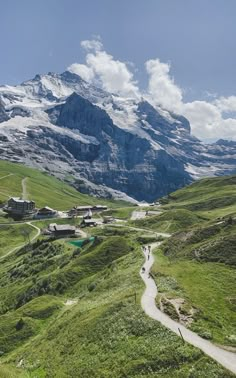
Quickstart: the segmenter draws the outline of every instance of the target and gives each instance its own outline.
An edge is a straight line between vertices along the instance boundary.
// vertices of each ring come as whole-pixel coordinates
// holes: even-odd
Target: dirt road
[[[145,291],[141,299],[141,305],[145,313],[150,317],[160,322],[166,327],[180,336],[179,329],[182,334],[185,341],[202,350],[206,354],[212,358],[227,369],[236,374],[236,354],[222,349],[210,342],[202,338],[195,333],[191,331],[181,324],[173,320],[165,314],[159,310],[156,306],[155,299],[158,291],[155,282],[149,275],[150,270],[154,262],[154,258],[151,252],[149,260],[148,259],[148,254],[149,253],[145,252],[145,261],[144,265],[145,271],[143,274],[141,269],[140,274],[146,286]],[[161,244],[162,243],[153,243],[152,246],[152,250]]]

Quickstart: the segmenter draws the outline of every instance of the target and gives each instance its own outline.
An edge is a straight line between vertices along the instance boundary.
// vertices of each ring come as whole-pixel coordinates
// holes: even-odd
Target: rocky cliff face
[[[108,93],[85,82],[77,75],[66,72],[62,74],[37,75],[34,79],[16,87],[0,87],[0,157],[45,169],[64,179],[70,174],[74,184],[82,191],[100,195],[122,197],[122,192],[138,200],[152,201],[202,176],[236,172],[236,143],[222,142],[212,145],[205,145],[192,135],[188,120],[181,116],[170,113],[162,109],[156,109],[145,100],[126,99]]]

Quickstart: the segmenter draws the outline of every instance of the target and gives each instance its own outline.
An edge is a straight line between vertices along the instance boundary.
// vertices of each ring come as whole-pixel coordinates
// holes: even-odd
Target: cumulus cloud
[[[79,64],[75,63],[68,67],[68,70],[78,74],[85,80],[100,84],[103,89],[113,93],[117,93],[123,96],[139,96],[139,90],[133,74],[128,67],[128,63],[117,60],[111,55],[104,51],[103,46],[100,40],[87,40],[81,42],[81,46],[86,50],[86,64]]]
[[[91,50],[99,51],[103,49],[103,45],[98,36],[97,39],[89,40],[85,40],[81,42],[81,44],[82,48],[83,48],[88,51]]]
[[[222,108],[216,103],[211,103],[204,101],[194,101],[192,102],[183,104],[182,109],[182,114],[186,116],[189,120],[191,124],[192,134],[202,139],[232,139],[236,140],[236,119],[230,117],[226,118],[223,115]],[[234,110],[228,108],[227,108],[229,112]]]
[[[75,63],[71,65],[66,69],[68,70],[73,73],[74,73],[82,77],[83,80],[90,82],[94,79],[94,73],[92,69],[87,66],[88,65]]]
[[[224,97],[220,97],[220,98],[215,100],[215,105],[223,112],[235,112],[236,110],[236,96],[230,96],[226,98]]]
[[[148,92],[152,98],[155,103],[163,107],[168,110],[174,110],[178,111],[182,103],[182,92],[180,88],[174,83],[174,79],[170,77],[170,65],[166,63],[162,63],[159,59],[151,59],[153,60],[148,60],[145,64],[148,75],[149,73]]]
[[[145,64],[147,72],[149,76],[148,89],[148,93],[153,103],[169,110],[183,115],[190,121],[192,132],[193,134],[201,139],[216,139],[223,138],[236,140],[236,119],[227,115],[231,114],[236,111],[236,96],[215,98],[211,101],[201,101],[183,102],[183,91],[174,81],[170,74],[171,64],[163,63],[158,59],[154,59],[152,60],[148,60]]]
[[[148,86],[147,90],[144,94],[139,90],[137,82],[134,78],[135,67],[130,63],[117,60],[110,54],[105,51],[100,38],[96,37],[95,39],[82,41],[81,44],[86,53],[85,60],[85,64],[75,63],[68,67],[68,70],[79,75],[85,80],[94,84],[99,85],[105,90],[126,97],[145,97],[155,105],[176,113],[186,116],[189,120],[191,125],[192,133],[201,139],[215,139],[219,138],[236,139],[236,120],[233,115],[236,111],[236,96],[225,97],[209,96],[208,100],[200,101],[184,102],[183,97],[183,90],[175,83],[174,79],[171,75],[171,64],[162,62],[158,59],[153,59],[146,61],[145,65],[148,76]]]
[[[231,113],[235,111],[234,103],[230,107],[230,101],[226,98],[221,101],[217,100],[213,102],[201,101],[195,101],[188,103],[183,103],[181,109],[181,113],[186,116],[189,120],[191,125],[192,133],[201,139],[218,139],[222,138],[229,139],[236,139],[236,119],[229,117],[225,117],[225,112]]]

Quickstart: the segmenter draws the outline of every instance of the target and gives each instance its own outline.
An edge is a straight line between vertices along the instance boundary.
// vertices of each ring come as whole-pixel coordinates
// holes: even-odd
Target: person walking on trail
[[[146,272],[145,271],[145,267],[142,267],[142,273]]]
[[[148,261],[150,258],[150,253],[148,253]]]
[[[151,246],[149,244],[148,249],[150,255],[151,250]]]

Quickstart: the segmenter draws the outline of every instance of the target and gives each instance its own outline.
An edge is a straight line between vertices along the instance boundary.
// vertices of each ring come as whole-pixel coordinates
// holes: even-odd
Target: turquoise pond
[[[90,238],[75,240],[77,241],[69,241],[68,243],[75,246],[80,247],[85,243],[83,242],[88,242],[86,241],[93,242],[95,238],[96,237],[90,237]]]

